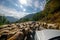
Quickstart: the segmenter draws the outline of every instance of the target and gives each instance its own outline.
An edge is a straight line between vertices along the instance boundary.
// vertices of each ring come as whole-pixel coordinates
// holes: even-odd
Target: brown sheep
[[[22,40],[23,38],[23,33],[22,32],[18,32],[10,38],[6,40]]]

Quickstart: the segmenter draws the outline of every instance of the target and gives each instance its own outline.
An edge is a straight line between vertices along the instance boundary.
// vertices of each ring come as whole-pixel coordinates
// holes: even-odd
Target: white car
[[[58,30],[46,29],[47,30],[36,31],[35,38],[35,40],[60,40],[60,30]]]

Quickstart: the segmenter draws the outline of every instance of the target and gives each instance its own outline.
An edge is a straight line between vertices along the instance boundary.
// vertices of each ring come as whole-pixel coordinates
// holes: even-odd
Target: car
[[[46,30],[36,31],[35,36],[35,40],[60,40],[60,30],[56,30],[50,29],[44,29]]]

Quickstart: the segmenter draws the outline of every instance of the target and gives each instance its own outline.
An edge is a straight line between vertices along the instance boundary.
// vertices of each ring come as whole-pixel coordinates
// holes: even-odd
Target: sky
[[[20,18],[21,18],[29,14],[35,13],[43,10],[45,6],[46,2],[45,0],[0,0],[0,14],[2,14],[6,16],[11,16],[19,19]]]

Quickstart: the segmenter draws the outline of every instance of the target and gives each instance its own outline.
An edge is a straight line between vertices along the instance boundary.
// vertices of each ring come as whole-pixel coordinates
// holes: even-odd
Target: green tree
[[[6,18],[5,16],[0,16],[0,25],[9,23],[9,22]]]

